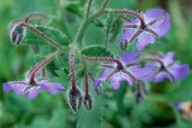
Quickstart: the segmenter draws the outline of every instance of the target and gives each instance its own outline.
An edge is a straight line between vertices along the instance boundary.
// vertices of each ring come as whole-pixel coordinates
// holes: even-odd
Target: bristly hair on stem
[[[57,43],[52,40],[46,35],[37,29],[30,25],[26,23],[23,22],[19,24],[18,27],[22,27],[23,26],[31,30],[36,33],[44,39],[46,40],[52,45],[59,49],[62,49],[62,46],[61,46]]]
[[[88,19],[90,14],[92,2],[94,0],[88,0],[85,14],[85,19]]]
[[[117,59],[113,58],[105,57],[85,57],[86,60],[95,61],[102,61],[111,62],[115,62],[117,64],[118,68],[123,68],[123,65],[121,61]]]
[[[46,14],[38,13],[32,13],[30,14],[24,18],[23,22],[26,23],[32,18],[35,17],[47,17],[47,15]]]
[[[28,82],[33,83],[35,82],[34,78],[35,80],[35,76],[37,72],[41,69],[42,69],[42,75],[44,75],[44,69],[45,65],[46,65],[51,61],[55,58],[54,57],[60,53],[60,50],[59,50],[55,52],[48,57],[44,59],[44,60],[39,63],[34,67],[32,69],[30,72],[30,81]]]
[[[141,23],[141,26],[144,27],[146,26],[143,16],[139,13],[135,11],[129,10],[113,10],[113,12],[118,13],[123,13],[127,14],[132,15],[139,19]]]
[[[75,53],[75,49],[73,46],[70,51],[69,61],[70,63],[70,76],[71,82],[72,90],[76,90],[77,88],[76,89],[76,84],[75,71],[74,63]]]

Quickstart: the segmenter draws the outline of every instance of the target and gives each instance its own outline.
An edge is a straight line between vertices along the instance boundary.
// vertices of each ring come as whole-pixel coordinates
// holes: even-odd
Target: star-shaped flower
[[[61,84],[52,82],[49,82],[47,78],[43,77],[39,78],[36,77],[34,83],[31,83],[27,80],[16,81],[12,81],[5,83],[3,83],[3,90],[7,92],[13,90],[16,94],[21,95],[22,95],[26,94],[29,99],[33,99],[34,98],[39,94],[41,90],[45,90],[46,91],[50,94],[53,94],[64,90],[64,88]]]
[[[158,37],[165,36],[168,32],[170,28],[170,15],[163,10],[159,9],[151,9],[146,12],[142,14],[141,14],[143,18],[143,21],[142,21],[137,18],[134,20],[130,22],[125,22],[124,31],[119,43],[119,44],[122,43],[127,40],[130,43],[136,39],[137,39],[136,44],[136,49],[139,51],[144,50],[144,49],[148,44],[152,44],[155,42],[155,38],[153,37]]]
[[[152,77],[153,81],[156,82],[160,82],[164,80],[166,78],[167,78],[171,81],[177,80],[181,80],[187,76],[189,72],[189,66],[187,64],[183,65],[179,64],[179,63],[174,61],[174,52],[167,52],[164,56],[157,58],[147,58],[144,60],[149,60],[154,61],[148,65],[150,65],[156,67],[156,71]]]
[[[149,66],[142,68],[139,66],[137,62],[140,55],[139,53],[135,52],[128,52],[130,53],[126,53],[120,56],[120,59],[119,59],[122,64],[122,67],[118,67],[118,66],[116,63],[104,64],[101,66],[105,68],[104,69],[101,78],[97,79],[94,84],[94,88],[97,89],[102,81],[105,81],[110,80],[110,83],[114,89],[118,89],[120,87],[120,83],[123,81],[127,81],[131,87],[133,84],[133,82],[135,82],[138,80],[148,80],[153,72],[154,72],[154,68],[150,66]]]

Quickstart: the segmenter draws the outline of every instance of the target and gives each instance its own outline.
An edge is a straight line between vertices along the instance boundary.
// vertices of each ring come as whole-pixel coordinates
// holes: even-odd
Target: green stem
[[[88,19],[89,17],[90,12],[91,8],[92,0],[88,0],[86,13],[85,15],[85,19]]]
[[[81,46],[82,42],[83,36],[89,24],[89,22],[90,24],[92,20],[100,16],[101,15],[108,13],[110,11],[104,10],[99,10],[99,11],[92,15],[86,20],[84,19],[82,23],[79,28],[74,40],[74,43],[80,44]]]
[[[105,0],[102,4],[100,9],[95,13],[93,14],[89,17],[89,15],[91,7],[92,0],[89,0],[88,2],[88,6],[86,11],[85,16],[78,30],[73,43],[76,43],[81,45],[82,43],[83,36],[90,22],[94,19],[101,15],[110,12],[106,10],[105,9],[105,8],[107,5],[109,1],[110,0]]]

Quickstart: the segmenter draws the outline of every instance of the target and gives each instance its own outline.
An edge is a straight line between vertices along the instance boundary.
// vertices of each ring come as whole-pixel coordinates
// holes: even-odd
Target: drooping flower
[[[174,61],[174,52],[167,52],[164,56],[156,58],[145,58],[145,60],[147,60],[154,61],[148,65],[150,65],[156,67],[156,71],[153,75],[152,78],[154,82],[160,82],[164,80],[166,78],[170,80],[171,81],[177,80],[181,80],[187,76],[189,72],[189,66],[187,64],[183,65],[179,64],[178,62]]]
[[[31,83],[27,80],[16,81],[12,81],[5,83],[3,83],[3,90],[7,92],[12,90],[13,91],[17,94],[20,95],[22,95],[26,94],[29,99],[33,99],[39,94],[41,90],[45,90],[46,91],[50,94],[54,94],[60,91],[63,91],[64,89],[64,87],[59,83],[49,82],[48,79],[43,77],[39,78],[36,77],[35,80],[35,82]]]
[[[143,18],[142,22],[140,17],[140,19],[138,18],[135,19],[130,22],[125,22],[125,25],[123,34],[120,40],[119,44],[124,43],[127,39],[129,43],[130,43],[136,39],[136,49],[139,51],[144,50],[145,47],[149,44],[153,44],[155,41],[155,37],[160,37],[164,36],[169,32],[170,28],[170,15],[163,10],[159,9],[151,9],[142,14],[141,15]]]
[[[114,89],[118,89],[120,87],[120,83],[123,81],[127,81],[130,86],[134,85],[133,84],[133,82],[135,82],[138,80],[148,80],[151,76],[155,70],[154,69],[152,66],[148,66],[143,68],[140,67],[137,62],[138,62],[138,57],[139,59],[140,54],[136,52],[128,52],[130,53],[126,53],[122,55],[121,55],[119,59],[122,64],[122,66],[120,67],[115,63],[104,64],[101,66],[105,68],[104,69],[101,78],[97,79],[94,84],[94,88],[97,89],[102,81],[105,81],[110,80],[110,83]]]

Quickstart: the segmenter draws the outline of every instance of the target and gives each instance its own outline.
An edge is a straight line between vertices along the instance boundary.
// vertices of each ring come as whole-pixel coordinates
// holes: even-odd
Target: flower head
[[[33,99],[34,98],[39,94],[41,90],[45,90],[46,91],[50,94],[53,94],[64,90],[64,88],[61,84],[52,82],[49,82],[47,78],[41,77],[43,78],[37,78],[36,76],[34,83],[30,83],[28,80],[14,81],[8,82],[3,84],[3,90],[7,92],[13,90],[16,94],[21,95],[22,95],[26,94],[29,99]]]
[[[125,25],[123,34],[120,40],[119,44],[122,43],[127,40],[130,43],[136,39],[137,39],[136,44],[136,49],[139,51],[143,50],[148,44],[152,44],[155,42],[155,38],[153,37],[159,37],[163,36],[167,34],[170,28],[170,15],[163,10],[159,9],[151,9],[146,12],[142,14],[141,14],[143,18],[143,22],[141,22],[137,17],[136,19],[131,21],[132,22],[125,22]]]
[[[154,68],[150,66],[149,66],[142,68],[139,66],[137,62],[140,55],[138,53],[134,52],[130,52],[122,55],[121,55],[119,59],[122,64],[122,67],[119,67],[116,63],[104,64],[102,65],[104,68],[101,78],[97,79],[94,84],[95,88],[96,89],[97,89],[102,81],[105,81],[110,80],[110,83],[114,89],[118,89],[120,87],[120,83],[123,81],[127,81],[131,87],[133,84],[133,82],[135,82],[138,80],[147,80],[149,79],[151,74],[153,74],[154,70]]]
[[[148,59],[153,61],[153,62],[148,65],[150,65],[156,67],[156,71],[153,75],[152,78],[154,82],[160,82],[164,80],[166,78],[167,78],[171,81],[177,80],[181,80],[186,77],[189,72],[189,66],[187,64],[183,65],[179,64],[179,63],[174,61],[174,52],[167,52],[164,56],[157,58],[146,58],[147,61]]]

